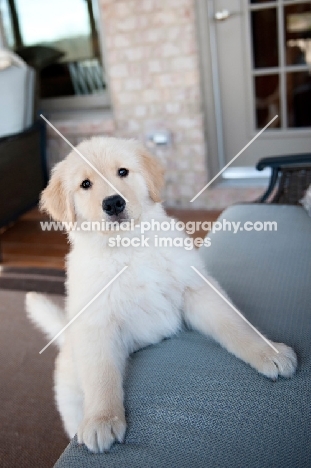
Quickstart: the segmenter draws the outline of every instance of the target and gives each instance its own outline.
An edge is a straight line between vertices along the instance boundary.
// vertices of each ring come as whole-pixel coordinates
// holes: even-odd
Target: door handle
[[[239,14],[239,12],[230,12],[229,10],[225,9],[217,11],[214,15],[214,20],[218,22],[224,21],[230,18]]]

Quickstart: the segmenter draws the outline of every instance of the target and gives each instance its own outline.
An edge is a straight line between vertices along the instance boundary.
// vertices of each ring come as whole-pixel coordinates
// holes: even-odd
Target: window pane
[[[14,42],[13,48],[27,63],[35,68],[40,74],[40,94],[42,98],[103,93],[105,89],[100,54],[99,40],[96,22],[96,8],[97,2],[90,0],[51,0],[47,1],[29,0],[16,0],[12,2],[1,0],[0,7],[5,4],[10,13],[11,18],[14,18],[14,3],[15,5],[15,19],[12,23]]]
[[[286,47],[286,61],[287,65],[299,65],[306,64],[311,65],[311,2],[307,2],[303,4],[291,5],[284,7],[284,20]]]
[[[88,48],[89,54],[89,45],[90,27],[88,19],[87,2],[84,0],[50,0],[46,1],[30,0],[15,0],[16,8],[18,13],[21,32],[23,43],[26,46],[42,43],[60,46],[61,45],[64,51],[71,56],[74,52],[71,45],[74,38],[82,38],[83,46]]]
[[[269,2],[270,4],[272,1],[276,1],[274,0],[250,0],[251,5],[252,4],[265,3]]]
[[[273,75],[259,76],[255,77],[255,98],[256,118],[257,128],[263,128],[275,115],[279,115],[279,118],[274,121],[272,125],[273,127],[278,128],[281,126],[280,109],[279,82],[279,75]]]
[[[311,76],[309,72],[295,72],[293,73],[287,73],[287,101],[288,123],[289,127],[311,127]]]
[[[278,51],[277,28],[277,16],[275,8],[270,8],[257,11],[252,11],[251,14],[252,36],[253,54],[253,63],[254,68],[274,67],[278,66]]]

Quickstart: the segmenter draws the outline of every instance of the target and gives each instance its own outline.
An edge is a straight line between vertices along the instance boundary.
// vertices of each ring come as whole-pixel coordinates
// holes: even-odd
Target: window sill
[[[115,123],[112,112],[110,109],[92,110],[82,111],[72,111],[74,110],[52,112],[50,111],[43,114],[62,134],[69,135],[88,135],[86,136],[95,135],[113,135],[115,131]],[[47,133],[48,137],[55,137],[55,132],[51,127],[47,125]]]

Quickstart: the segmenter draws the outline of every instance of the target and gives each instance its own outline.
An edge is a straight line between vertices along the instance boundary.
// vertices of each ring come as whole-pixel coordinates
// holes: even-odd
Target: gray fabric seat
[[[311,467],[311,359],[310,355],[311,321],[311,220],[301,207],[251,204],[234,206],[225,211],[220,219],[235,221],[278,221],[278,232],[219,232],[211,236],[212,246],[201,251],[211,273],[215,276],[247,318],[271,339],[292,345],[298,354],[299,368],[294,378],[287,380],[282,378],[275,382],[270,381],[228,353],[212,340],[192,331],[184,331],[177,336],[135,353],[131,358],[128,366],[125,387],[128,428],[125,444],[115,444],[108,454],[92,454],[83,446],[78,445],[74,438],[56,464],[57,468],[79,467],[158,468],[162,467],[195,468],[221,467],[266,468]]]

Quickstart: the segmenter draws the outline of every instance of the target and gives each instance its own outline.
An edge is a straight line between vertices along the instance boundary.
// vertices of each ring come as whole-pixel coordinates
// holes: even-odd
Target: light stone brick
[[[184,87],[172,88],[170,91],[171,100],[177,102],[182,102],[184,103],[187,98],[187,89]]]
[[[160,74],[156,76],[156,83],[157,87],[162,88],[174,87],[179,86],[180,82],[180,76],[173,74]],[[162,96],[163,98],[163,93]]]
[[[120,108],[120,107],[136,103],[136,97],[134,93],[130,92],[119,92],[114,96],[116,105]]]
[[[110,89],[110,93],[112,93],[114,94],[122,91],[123,87],[123,81],[125,81],[121,78],[113,78],[113,79],[111,82]]]
[[[143,59],[145,52],[144,48],[142,47],[136,47],[134,48],[130,48],[126,50],[125,51],[125,56],[128,61],[139,61]]]
[[[158,12],[156,11],[153,15],[153,24],[159,26],[163,26],[172,24],[176,23],[176,15],[174,11],[166,9],[163,10]]]
[[[129,39],[128,35],[122,34],[118,34],[114,36],[114,39],[113,43],[115,48],[123,48],[127,47],[127,48],[131,46],[130,37]]]
[[[128,66],[127,64],[128,70],[128,76],[133,77],[142,78],[146,69],[146,66],[144,62],[138,61],[136,62],[128,62]]]
[[[196,126],[196,123],[194,119],[189,117],[183,117],[185,118],[180,118],[176,121],[176,125],[181,128],[192,128]]]
[[[194,69],[194,70],[184,72],[183,76],[184,78],[184,86],[186,87],[195,86],[199,86],[200,80],[199,71],[198,69]]]
[[[149,15],[141,14],[137,19],[137,25],[138,29],[145,30],[146,30],[151,27],[151,16]]]
[[[187,135],[190,141],[199,142],[200,142],[203,147],[204,145],[204,134],[203,134],[201,126],[198,126],[200,127],[194,128],[188,131]]]
[[[127,77],[128,75],[128,68],[126,64],[118,63],[120,64],[116,64],[110,67],[109,72],[111,78],[118,78]]]
[[[137,29],[138,24],[136,16],[128,16],[128,17],[123,19],[123,20],[118,22],[117,27],[119,31],[126,32],[135,30],[136,27]]]
[[[165,106],[167,114],[179,114],[181,109],[181,107],[180,103],[168,102],[167,102]]]
[[[190,166],[190,161],[186,159],[184,160],[179,160],[179,165],[178,163],[179,168],[181,171],[188,170]]]
[[[141,90],[142,88],[142,80],[138,78],[128,78],[125,82],[125,88],[127,91],[136,90]]]
[[[134,115],[136,115],[138,117],[143,117],[147,115],[147,106],[145,105],[139,105],[134,108]]]
[[[172,64],[171,62],[172,69],[177,70],[196,70],[197,68],[197,62],[196,57],[192,56],[188,56],[190,57],[177,57],[172,59]]]
[[[113,49],[114,47],[114,38],[115,37],[106,35],[105,42],[105,46],[107,51],[109,51]]]
[[[139,122],[135,119],[129,119],[127,122],[127,127],[128,131],[132,133],[136,133],[141,131],[141,126]]]
[[[168,27],[167,26],[165,33],[165,39],[167,42],[171,42],[180,41],[183,36],[184,36],[184,32],[180,26],[173,25]]]
[[[143,90],[142,97],[144,102],[150,103],[155,102],[159,102],[161,99],[161,95],[160,91],[153,89],[149,89],[144,91]]]
[[[148,68],[148,72],[151,73],[160,73],[162,69],[161,65],[161,61],[159,60],[149,60],[147,64]]]
[[[170,57],[177,56],[180,54],[180,50],[179,47],[172,43],[168,43],[170,42],[162,44],[158,47],[157,53],[158,53],[160,57]]]
[[[145,42],[148,43],[157,43],[162,41],[163,37],[163,33],[161,30],[157,29],[148,29],[150,30],[146,30],[143,37]]]
[[[100,4],[102,7],[109,6],[116,0],[100,0]]]
[[[193,8],[193,0],[166,0],[165,4],[166,6],[166,8],[173,8],[171,9],[183,7]]]
[[[174,10],[175,13],[178,21],[181,23],[185,22],[188,24],[190,23],[194,25],[195,23],[195,11],[193,3],[193,1],[191,5],[182,5]]]
[[[141,0],[140,3],[140,7],[141,11],[146,12],[151,12],[155,11],[155,10],[159,4],[159,1],[157,0]]]

